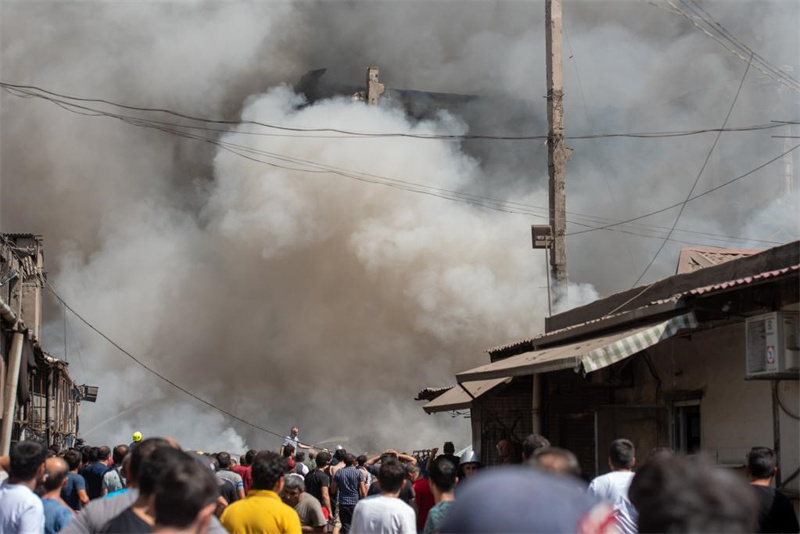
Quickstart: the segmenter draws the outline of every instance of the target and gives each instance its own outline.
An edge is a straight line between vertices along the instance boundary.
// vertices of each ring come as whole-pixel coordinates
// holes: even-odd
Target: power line
[[[695,189],[723,132],[719,132],[715,139],[685,200],[682,204],[669,232],[652,258],[639,277],[637,278],[632,287],[636,287],[654,263],[667,243],[679,221],[685,208]],[[722,128],[725,128],[736,104],[745,80],[750,69],[750,63],[748,63],[741,80],[734,98],[723,122]]]
[[[450,190],[358,171],[351,171],[307,160],[260,150],[244,145],[227,142],[214,138],[205,137],[166,126],[162,122],[95,109],[44,95],[5,87],[6,91],[17,96],[37,97],[51,102],[63,109],[83,116],[115,118],[133,126],[150,128],[170,134],[211,144],[248,160],[278,168],[297,172],[320,173],[330,173],[365,182],[388,186],[405,191],[428,195],[448,200],[465,203],[497,211],[531,216],[544,219],[548,208]],[[736,237],[688,230],[677,231],[707,236],[714,240],[729,240],[768,244],[780,244],[779,242]],[[292,167],[253,157],[247,154],[261,155],[271,159],[306,166],[305,168]],[[570,219],[569,223],[592,229],[605,229],[618,225],[614,224],[597,227]],[[638,233],[615,228],[614,231],[642,237],[660,239],[663,237]],[[596,216],[567,212],[574,216],[590,221],[594,219],[606,219]],[[644,224],[644,231],[654,231],[667,228]],[[669,238],[673,241],[689,244],[703,244],[677,240]],[[783,127],[785,123],[777,123]]]
[[[715,27],[713,23],[709,22],[705,17],[699,16],[694,16],[679,7],[671,0],[665,0],[673,9],[667,9],[667,11],[681,15],[708,36],[716,41],[743,61],[751,62],[746,55],[741,54],[742,49],[746,50],[746,54],[750,54],[752,50],[741,43],[737,41],[732,40]],[[797,92],[800,92],[800,85],[792,78],[787,75],[764,60],[765,61],[758,60],[754,68],[781,84]],[[698,18],[704,22],[707,26],[703,26],[698,22]],[[665,9],[660,5],[649,2],[659,8]]]
[[[547,135],[512,136],[508,135],[451,134],[421,134],[402,132],[366,132],[332,128],[294,127],[247,120],[236,121],[206,118],[190,115],[164,108],[153,108],[134,106],[96,98],[75,97],[29,85],[23,85],[0,82],[0,88],[25,92],[26,98],[36,97],[48,100],[44,95],[48,95],[73,101],[99,103],[128,110],[166,114],[191,121],[230,126],[249,125],[296,133],[290,135],[259,132],[236,131],[244,135],[279,137],[344,138],[381,138],[392,137],[437,140],[487,140],[518,141],[547,140]],[[646,139],[683,137],[718,132],[716,127],[690,130],[653,132],[632,132],[589,134],[564,137],[569,140],[582,140],[608,138],[637,138]],[[736,132],[758,131],[783,127],[782,123],[774,123],[733,127],[725,131]],[[229,132],[229,129],[215,129],[191,125],[160,122],[164,126],[222,132]],[[319,136],[295,135],[307,133],[319,133],[340,134]],[[100,110],[92,110],[96,113],[108,113]],[[36,91],[43,94],[30,93]],[[140,119],[155,122],[150,119]]]
[[[788,154],[800,148],[799,144],[769,160],[753,169],[745,173],[697,195],[690,197],[687,201],[676,203],[654,211],[635,217],[607,225],[591,229],[583,230],[567,234],[567,236],[578,235],[600,230],[604,230],[653,216],[664,212],[702,197],[747,177],[764,168]]]
[[[156,376],[171,386],[194,399],[215,410],[233,419],[253,428],[268,434],[281,438],[285,437],[283,435],[251,422],[224,409],[206,400],[187,389],[174,382],[146,364],[122,347],[116,342],[92,324],[67,303],[59,295],[48,281],[42,277],[43,283],[61,304],[89,328],[126,356],[150,373]]]

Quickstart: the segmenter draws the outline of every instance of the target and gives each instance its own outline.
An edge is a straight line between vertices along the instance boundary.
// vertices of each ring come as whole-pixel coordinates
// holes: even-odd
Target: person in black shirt
[[[305,491],[316,498],[324,508],[328,509],[328,518],[333,517],[333,511],[331,507],[330,492],[331,479],[329,475],[324,472],[329,463],[331,458],[330,454],[326,452],[322,452],[316,455],[315,461],[317,468],[305,475]]]
[[[771,487],[772,480],[777,472],[776,457],[774,451],[765,447],[755,447],[748,453],[748,465],[747,470],[751,486],[756,495],[759,504],[758,519],[758,533],[800,533],[800,526],[791,502],[781,493]]]

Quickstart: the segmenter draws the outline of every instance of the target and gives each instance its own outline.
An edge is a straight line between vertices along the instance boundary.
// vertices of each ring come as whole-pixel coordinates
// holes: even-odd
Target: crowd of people
[[[747,459],[749,486],[741,476],[715,466],[701,456],[688,456],[665,449],[655,450],[638,466],[634,444],[625,438],[610,443],[607,472],[589,481],[583,479],[580,463],[572,452],[551,445],[545,437],[534,434],[517,444],[503,439],[495,446],[500,465],[486,468],[472,450],[457,456],[451,442],[423,457],[387,450],[379,454],[357,456],[340,447],[333,451],[315,449],[300,442],[298,428],[293,428],[277,452],[252,450],[238,457],[227,452],[210,453],[183,449],[170,438],[144,438],[138,431],[129,445],[73,448],[61,451],[29,440],[13,444],[10,456],[0,458],[0,533],[110,533],[179,532],[232,534],[275,533],[391,534],[561,532],[636,534],[650,532],[799,532],[797,517],[790,501],[771,486],[777,469],[775,452],[765,447],[752,448]]]

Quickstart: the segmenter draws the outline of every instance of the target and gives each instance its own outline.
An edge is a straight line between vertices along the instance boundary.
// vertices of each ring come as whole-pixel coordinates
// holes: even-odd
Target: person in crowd
[[[630,486],[629,493],[630,500],[638,512],[638,531],[643,534],[661,532],[682,533],[713,532],[742,533],[755,531],[758,508],[756,498],[745,482],[731,472],[718,468],[702,457],[673,454],[661,454],[648,461],[639,468]]]
[[[250,449],[240,460],[240,465],[232,467],[231,470],[242,477],[245,494],[249,492],[252,486],[252,474],[251,467],[253,460],[257,454],[256,450]]]
[[[109,470],[108,464],[111,453],[110,447],[105,446],[100,447],[92,447],[89,452],[89,465],[83,467],[81,473],[85,480],[87,493],[90,499],[96,499],[102,497],[102,489],[104,476]]]
[[[408,472],[409,468],[416,468],[416,465],[410,464],[404,464],[407,471],[407,478],[402,487],[399,493],[399,498],[404,502],[415,508],[416,506],[416,496],[413,484],[408,476]],[[369,496],[379,495],[382,492],[379,479],[375,481],[369,488],[367,494]],[[418,475],[419,471],[414,471],[414,476]]]
[[[628,493],[631,482],[634,476],[633,469],[636,462],[634,444],[628,439],[617,439],[610,443],[608,461],[611,472],[597,477],[590,484],[587,491],[591,495],[608,502],[613,506],[614,512],[623,534],[636,534],[637,512],[629,500]]]
[[[394,451],[396,450],[389,449],[380,454],[370,457],[364,464],[367,470],[374,476],[378,475],[380,467],[377,463],[381,463],[386,459],[397,459],[404,464],[410,464],[417,465],[417,459],[412,456]]]
[[[158,482],[163,473],[180,460],[185,453],[170,446],[157,447],[140,466],[138,481],[139,495],[134,503],[113,518],[101,529],[101,533],[123,534],[128,533],[150,533],[155,522],[151,505],[151,499],[154,495]]]
[[[345,453],[343,461],[344,467],[336,471],[331,482],[331,494],[336,497],[338,505],[339,517],[341,524],[341,532],[345,533],[349,532],[354,510],[360,499],[366,496],[367,490],[365,483],[358,469],[355,468],[356,459],[351,453]]]
[[[80,511],[90,500],[86,490],[86,486],[85,479],[78,473],[82,465],[82,456],[81,452],[75,449],[70,449],[64,453],[64,460],[68,463],[69,472],[67,476],[67,483],[61,491],[61,497],[74,511]]]
[[[44,478],[45,471],[46,449],[38,443],[30,441],[23,441],[14,444],[11,449],[8,470],[9,477],[0,484],[0,534],[33,533],[41,533],[44,529],[45,519],[42,501],[33,491]]]
[[[304,452],[297,452],[295,455],[295,463],[296,461],[295,473],[296,473],[304,477],[309,473],[309,469],[305,462],[306,460],[306,456]]]
[[[316,468],[305,477],[305,488],[308,493],[319,501],[327,511],[329,519],[333,517],[333,510],[330,497],[330,490],[331,480],[329,476],[325,471],[330,461],[331,457],[330,453],[326,452],[321,452],[315,457],[316,464]]]
[[[373,478],[366,465],[368,458],[367,456],[362,454],[357,457],[356,460],[357,464],[356,465],[357,468],[361,473],[367,488],[371,486]]]
[[[580,479],[582,473],[578,458],[570,451],[555,447],[547,447],[535,450],[532,456],[527,461],[528,464],[556,474],[571,476]]]
[[[143,434],[139,431],[135,431],[132,435],[132,440],[130,444],[129,445],[129,450],[132,450],[142,442],[143,438]]]
[[[549,448],[551,445],[549,441],[542,435],[534,433],[526,437],[522,444],[522,459],[524,463],[531,459],[536,451],[540,449]]]
[[[458,480],[457,476],[458,470],[457,466],[445,456],[443,455],[434,461],[431,467],[430,476],[430,490],[432,493],[435,504],[426,516],[426,520],[422,529],[425,534],[438,534],[447,516],[448,511],[452,505],[454,500],[454,488]]]
[[[407,478],[405,469],[402,463],[396,459],[389,458],[381,462],[378,477],[378,481],[382,489],[380,495],[370,497],[359,502],[353,513],[351,530],[353,534],[416,534],[415,513],[411,507],[397,497]]]
[[[110,498],[130,491],[130,468],[131,454],[127,453],[124,457],[119,468],[120,475],[124,483],[123,487],[105,494],[103,498]]]
[[[295,473],[286,477],[284,487],[281,495],[284,503],[293,508],[299,516],[303,532],[309,532],[322,533],[326,531],[327,521],[323,513],[320,503],[317,499],[305,492],[305,485],[302,476]]]
[[[104,496],[108,494],[125,488],[126,482],[122,469],[122,464],[125,457],[128,453],[129,447],[123,444],[115,446],[112,454],[113,462],[113,466],[107,471],[103,477],[101,494]]]
[[[488,470],[464,486],[451,506],[440,529],[441,534],[472,534],[492,532],[513,533],[547,533],[618,534],[611,507],[588,496],[574,480],[522,466],[506,466]]]
[[[308,451],[308,456],[305,462],[305,464],[308,468],[308,472],[310,472],[316,469],[316,451],[312,450]]]
[[[219,496],[224,500],[223,507],[225,507],[229,504],[239,500],[239,495],[236,488],[230,480],[220,478],[215,476],[218,488]],[[219,463],[218,458],[214,455],[207,455],[196,452],[191,456],[210,471],[215,474],[219,471]]]
[[[291,446],[296,452],[300,449],[312,449],[312,447],[308,445],[301,443],[299,439],[299,427],[292,427],[289,435],[285,437],[282,444],[280,449],[279,454],[284,455],[284,447]]]
[[[473,450],[468,450],[463,453],[460,459],[459,466],[459,478],[461,483],[462,483],[470,479],[482,468],[482,463],[477,454]]]
[[[179,533],[206,534],[212,524],[216,507],[217,485],[215,478],[208,469],[185,453],[180,453],[166,469],[156,486],[153,502],[154,520],[153,533]]]
[[[231,470],[231,457],[229,453],[225,452],[219,452],[216,456],[219,467],[216,476],[231,483],[235,487],[237,498],[236,500],[245,498],[245,494],[243,478],[238,474]]]
[[[435,504],[434,494],[432,490],[429,470],[428,477],[418,477],[414,479],[412,474],[409,478],[412,482],[412,488],[414,496],[415,508],[417,513],[416,520],[418,533],[423,531],[430,511]],[[407,466],[407,470],[411,474],[415,468],[418,470],[418,466]],[[441,455],[439,459],[450,461],[446,455]],[[431,469],[433,469],[433,464],[429,464]]]
[[[750,485],[758,501],[759,507],[757,524],[759,533],[795,533],[800,532],[800,527],[794,508],[789,500],[781,493],[771,487],[772,480],[778,471],[775,452],[767,447],[754,447],[748,454],[747,473],[750,481]]]
[[[518,455],[516,453],[516,447],[509,439],[501,439],[496,446],[496,452],[502,465],[506,465],[519,463]]]
[[[44,513],[44,534],[54,534],[61,531],[72,519],[74,514],[72,509],[61,499],[61,490],[68,482],[69,466],[63,458],[51,457],[45,461],[45,478],[43,484],[44,492],[41,496]]]
[[[455,445],[449,441],[444,443],[442,450],[444,454],[437,456],[438,448],[433,448],[431,451],[426,463],[426,472],[430,472],[433,462],[440,457],[444,457],[453,463],[457,468],[460,461],[459,457],[455,455]]]
[[[279,495],[283,488],[286,469],[285,459],[281,455],[268,451],[261,451],[254,457],[252,468],[253,488],[245,498],[227,507],[220,518],[223,525],[231,534],[262,532],[296,534],[302,532],[299,516],[295,510],[282,502]]]

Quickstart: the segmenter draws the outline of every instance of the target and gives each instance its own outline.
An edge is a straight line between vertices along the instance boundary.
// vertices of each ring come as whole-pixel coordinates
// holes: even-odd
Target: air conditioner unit
[[[800,374],[800,317],[797,312],[774,312],[746,319],[746,362],[747,378],[770,378],[775,375],[784,374]]]

